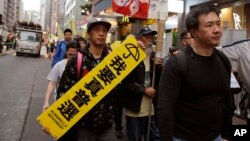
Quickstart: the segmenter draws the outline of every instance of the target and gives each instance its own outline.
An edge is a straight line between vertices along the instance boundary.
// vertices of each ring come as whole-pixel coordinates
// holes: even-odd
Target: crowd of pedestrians
[[[6,51],[10,50],[11,49],[15,50],[16,46],[16,39],[15,35],[11,34],[13,33],[9,33],[8,32],[7,37],[5,41],[2,35],[0,35],[0,52],[1,54],[4,48],[5,45],[6,47]]]
[[[143,49],[147,56],[128,76],[105,97],[101,100],[67,132],[58,141],[111,141],[113,133],[119,138],[123,137],[122,117],[124,112],[126,119],[126,137],[128,141],[205,141],[213,141],[230,140],[230,134],[229,130],[234,112],[233,107],[233,101],[230,88],[231,64],[228,58],[229,51],[226,49],[219,50],[215,48],[219,45],[222,34],[221,23],[218,10],[212,6],[200,6],[192,9],[185,20],[186,30],[182,32],[180,37],[183,48],[170,48],[170,53],[168,59],[155,61],[155,52],[154,41],[157,31],[152,30],[148,27],[140,29],[136,35],[138,46]],[[87,39],[75,35],[72,41],[72,31],[69,29],[65,29],[64,34],[65,38],[56,45],[55,54],[52,59],[52,68],[47,78],[49,82],[44,101],[43,111],[47,109],[50,105],[49,100],[54,95],[56,100],[62,96],[73,86],[108,56],[112,51],[109,45],[106,44],[106,39],[112,24],[101,18],[92,18],[87,25]],[[81,54],[80,72],[77,72],[77,62],[79,59],[79,54]],[[44,132],[50,134],[48,127],[44,127]],[[115,133],[112,129],[113,121],[115,124]]]

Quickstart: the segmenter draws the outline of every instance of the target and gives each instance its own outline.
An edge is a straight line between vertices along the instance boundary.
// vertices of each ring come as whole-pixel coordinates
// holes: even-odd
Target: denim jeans
[[[144,137],[144,141],[147,141],[147,137],[148,121],[148,116],[142,117],[132,117],[126,116],[126,129],[127,137],[128,141],[142,141],[143,136]]]
[[[213,141],[222,141],[221,135],[220,135],[216,137]],[[173,141],[185,141],[187,140],[176,138],[177,137],[173,137]]]
[[[150,137],[151,141],[160,141],[160,137],[159,130],[156,124],[156,120],[155,116],[152,116],[151,119],[150,133]]]

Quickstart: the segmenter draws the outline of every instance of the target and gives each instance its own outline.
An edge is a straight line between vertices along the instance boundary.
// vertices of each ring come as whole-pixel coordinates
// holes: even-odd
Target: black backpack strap
[[[186,55],[184,51],[185,50],[181,50],[176,54],[175,55],[177,59],[177,63],[181,73],[182,79],[183,80],[185,81],[187,77],[187,62]],[[231,64],[229,60],[225,54],[224,54],[220,51],[216,49],[215,48],[215,53],[216,51],[219,57],[222,61],[225,66],[229,76],[231,75]]]
[[[187,61],[186,56],[184,50],[180,50],[179,52],[175,54],[175,55],[177,59],[177,63],[179,68],[180,68],[181,76],[182,76],[182,80],[184,80],[185,81],[187,77]]]
[[[222,61],[224,65],[225,66],[229,76],[231,75],[231,64],[229,60],[225,54],[219,50],[217,49],[215,49],[215,51],[218,55],[219,57]]]

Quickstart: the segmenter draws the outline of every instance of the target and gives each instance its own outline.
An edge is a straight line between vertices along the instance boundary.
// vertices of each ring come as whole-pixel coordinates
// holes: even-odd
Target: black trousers
[[[119,92],[115,94],[114,99],[114,115],[115,129],[116,131],[120,131],[124,128],[122,126],[122,122],[123,106],[122,101],[119,95]]]

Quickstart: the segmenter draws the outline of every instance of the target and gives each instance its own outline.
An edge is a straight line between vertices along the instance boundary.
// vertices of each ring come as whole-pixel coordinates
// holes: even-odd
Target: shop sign
[[[157,24],[157,20],[155,19],[148,19],[143,21],[143,25],[152,25]]]

